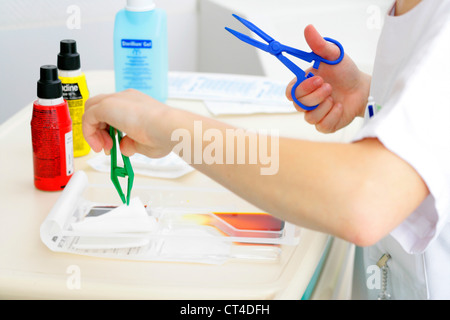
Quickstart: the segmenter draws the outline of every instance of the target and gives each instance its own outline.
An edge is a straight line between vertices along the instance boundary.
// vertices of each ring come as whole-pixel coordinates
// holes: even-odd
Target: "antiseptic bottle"
[[[73,147],[72,123],[67,102],[63,99],[62,84],[58,77],[58,71],[56,66],[52,65],[45,65],[40,68],[40,78],[37,84],[37,94],[38,98],[33,104],[33,108],[31,124],[32,148],[33,152],[34,182],[35,187],[41,190],[48,191],[55,191],[62,190],[66,185],[74,173]]]
[[[136,89],[162,102],[167,101],[168,91],[168,59],[167,36],[167,16],[164,10],[156,7],[153,0],[127,0],[127,6],[118,12],[115,19],[114,36],[114,56],[115,88],[117,92],[130,88]]]
[[[78,157],[86,155],[90,152],[90,147],[84,138],[82,130],[82,119],[85,109],[85,102],[89,97],[89,93],[85,75],[81,70],[80,56],[77,51],[76,42],[75,40],[68,39],[60,41],[60,52],[58,56],[57,62],[59,77],[62,83],[63,97],[68,103],[70,114],[72,120],[73,136],[74,157]]]

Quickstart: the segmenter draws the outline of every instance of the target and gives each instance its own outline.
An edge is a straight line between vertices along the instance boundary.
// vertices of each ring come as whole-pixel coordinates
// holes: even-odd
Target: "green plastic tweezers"
[[[134,178],[134,174],[129,157],[125,156],[121,154],[123,161],[124,166],[122,167],[118,166],[117,161],[117,152],[121,148],[117,149],[116,134],[117,131],[118,141],[119,145],[123,136],[122,132],[110,126],[110,135],[113,141],[113,146],[111,150],[111,180],[117,191],[123,203],[129,205],[130,200],[130,196],[133,184]],[[118,178],[120,177],[124,178],[128,176],[127,193],[126,198],[123,192]]]

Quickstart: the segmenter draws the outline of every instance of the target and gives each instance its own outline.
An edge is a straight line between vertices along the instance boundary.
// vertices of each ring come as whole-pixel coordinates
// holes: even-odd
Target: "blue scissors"
[[[306,106],[299,102],[295,96],[295,90],[304,80],[315,75],[309,71],[308,75],[299,67],[283,55],[283,51],[305,61],[310,62],[314,61],[313,68],[317,70],[321,62],[331,65],[336,65],[344,58],[344,50],[341,44],[337,41],[333,39],[325,37],[324,39],[329,42],[333,43],[339,47],[340,51],[340,56],[335,60],[331,61],[323,58],[313,52],[308,53],[291,47],[286,46],[275,40],[260,29],[250,22],[234,14],[232,15],[248,28],[259,36],[269,44],[265,44],[250,37],[227,27],[224,28],[239,39],[245,42],[271,54],[275,56],[289,69],[296,75],[297,80],[291,91],[292,98],[296,104],[305,110],[313,110],[319,105],[313,106]]]

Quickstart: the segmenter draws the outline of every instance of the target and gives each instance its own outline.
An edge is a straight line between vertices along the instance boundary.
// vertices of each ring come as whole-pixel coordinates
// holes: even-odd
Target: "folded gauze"
[[[102,215],[90,217],[85,217],[84,220],[77,222],[71,224],[72,228],[74,232],[99,233],[131,233],[150,232],[155,230],[157,225],[156,219],[153,217],[148,215],[146,210],[140,199],[136,197],[130,200],[130,204],[128,206],[125,204],[118,207]]]

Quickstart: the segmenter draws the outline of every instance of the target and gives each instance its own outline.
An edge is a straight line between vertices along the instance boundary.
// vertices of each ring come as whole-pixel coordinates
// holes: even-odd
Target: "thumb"
[[[120,150],[123,155],[129,157],[133,155],[137,152],[136,144],[135,141],[130,138],[126,135],[122,138],[122,139],[120,143]]]
[[[304,31],[304,35],[307,43],[314,53],[320,56],[325,59],[330,60],[334,60],[338,58],[340,54],[340,49],[336,45],[325,40],[318,32],[313,25],[308,25]]]

